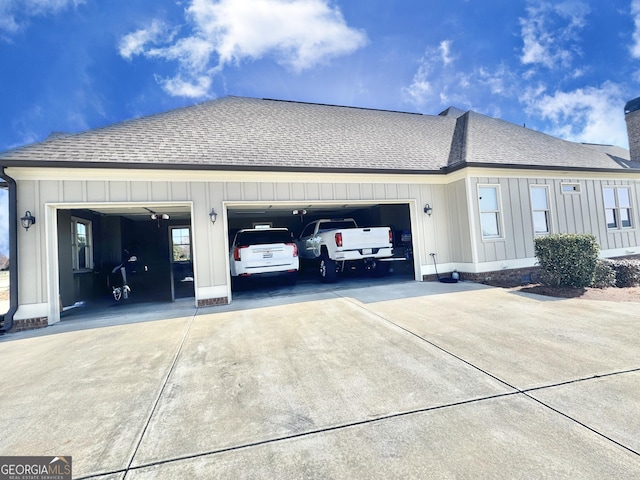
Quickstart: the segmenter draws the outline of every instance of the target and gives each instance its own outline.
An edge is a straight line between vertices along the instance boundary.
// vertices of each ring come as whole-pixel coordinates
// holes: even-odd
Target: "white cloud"
[[[426,105],[445,107],[452,106],[463,108],[471,108],[473,103],[470,98],[486,97],[485,93],[489,92],[492,97],[515,97],[517,90],[516,84],[518,80],[515,73],[501,63],[494,71],[487,68],[479,68],[466,71],[456,70],[452,41],[444,40],[436,47],[429,47],[422,58],[410,85],[404,88],[403,92],[405,101],[419,107]],[[490,105],[486,110],[495,110],[494,105]]]
[[[439,51],[444,65],[447,65],[453,62],[454,58],[451,55],[451,50],[452,40],[445,40],[440,43],[439,47]]]
[[[21,0],[17,1],[13,0],[0,0],[0,32],[4,32],[9,34],[17,32],[27,24],[29,17],[55,14],[69,7],[76,7],[85,3],[85,0]]]
[[[586,25],[586,18],[589,13],[589,8],[587,4],[578,0],[566,0],[561,3],[541,1],[536,1],[527,8],[527,18],[520,18],[521,32],[523,43],[521,62],[526,65],[533,64],[542,65],[548,68],[553,68],[558,65],[566,67],[570,64],[575,54],[579,54],[578,31]]]
[[[551,122],[552,127],[549,133],[567,140],[580,142],[612,144],[624,147],[628,146],[623,110],[624,104],[624,92],[620,85],[610,82],[606,82],[600,87],[588,87],[566,92],[562,91],[557,91],[551,94],[545,94],[542,86],[528,91],[521,97],[521,101],[526,105],[529,112]]]
[[[405,100],[409,103],[420,106],[433,101],[438,97],[446,96],[444,81],[444,77],[447,70],[451,71],[448,67],[452,66],[453,60],[451,53],[452,42],[449,40],[444,40],[436,47],[431,47],[427,48],[413,77],[411,84],[403,89]]]
[[[365,45],[367,41],[365,34],[348,26],[339,9],[331,6],[327,0],[191,0],[186,10],[186,18],[191,32],[186,36],[176,40],[158,23],[152,23],[150,27],[124,36],[120,44],[120,54],[125,58],[140,55],[178,62],[178,71],[175,77],[161,80],[162,84],[170,94],[194,97],[205,96],[211,83],[211,77],[229,65],[268,57],[296,72],[311,68],[334,57],[349,54]]]
[[[635,58],[640,58],[640,0],[632,0],[631,5],[631,13],[633,17],[634,25],[634,31],[632,36],[633,40],[633,43],[630,48],[632,57]]]
[[[144,53],[146,44],[156,44],[170,40],[172,35],[164,22],[154,19],[149,27],[141,29],[126,35],[121,40],[118,49],[121,56],[127,59],[131,59],[135,55],[139,55]]]

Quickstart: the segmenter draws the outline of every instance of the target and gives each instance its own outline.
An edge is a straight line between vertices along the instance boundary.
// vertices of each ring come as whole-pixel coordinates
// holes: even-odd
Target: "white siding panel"
[[[332,184],[331,184],[324,183],[319,185],[320,194],[320,198],[324,200],[331,200],[335,199],[334,193],[334,189]]]
[[[170,191],[169,200],[174,201],[189,200],[190,196],[189,191],[189,184],[186,182],[174,182],[169,184]]]
[[[128,191],[129,183],[122,181],[110,181],[109,184],[109,190],[108,188],[109,198],[106,200],[113,202],[124,202],[129,201],[128,195]]]
[[[104,202],[106,198],[107,186],[107,182],[101,181],[86,181],[87,189],[87,196],[86,200],[89,202]]]
[[[359,200],[362,198],[361,195],[361,186],[362,185],[353,183],[354,184],[348,184],[347,187],[348,191],[347,192],[347,198],[350,200]]]
[[[445,241],[450,242],[452,255],[451,261],[455,262],[464,263],[472,262],[472,255],[469,230],[469,217],[467,213],[467,205],[466,184],[465,180],[461,180],[452,184],[445,186],[446,197],[445,201],[448,209],[448,220],[447,237]],[[407,191],[407,198],[411,195],[411,191]]]
[[[343,183],[334,184],[333,198],[336,199],[347,199],[348,197],[348,193],[347,185]]]
[[[248,201],[255,201],[260,199],[260,195],[259,184],[254,182],[248,182],[243,184],[243,200]]]
[[[374,197],[374,189],[373,184],[367,183],[365,184],[361,184],[361,197],[363,200],[367,200],[375,198]]]
[[[386,186],[386,190],[385,195],[386,199],[395,199],[399,198],[398,191],[398,186],[395,184],[387,184]]]
[[[306,199],[307,197],[305,186],[305,184],[299,183],[294,183],[290,185],[291,197],[291,199]]]
[[[292,186],[290,184],[282,183],[277,183],[274,187],[274,199],[281,201],[286,201],[291,199]]]
[[[386,197],[386,189],[384,184],[374,184],[373,187],[374,196],[372,197],[375,199],[385,199]]]
[[[275,200],[276,198],[275,191],[275,187],[273,183],[269,182],[259,183],[259,194],[261,200]]]
[[[311,200],[316,200],[321,198],[320,191],[320,185],[316,183],[308,183],[310,184],[306,184],[306,199]]]
[[[226,192],[226,196],[228,200],[243,200],[242,188],[242,184],[238,182],[226,182],[225,185]]]
[[[153,201],[166,201],[170,199],[170,191],[168,182],[150,182],[150,199]],[[132,192],[132,198],[133,196],[133,190]]]
[[[84,195],[83,182],[79,181],[63,181],[64,195],[64,201],[69,202],[80,202],[85,201]]]
[[[151,196],[151,182],[145,182],[138,181],[134,182],[129,182],[126,189],[130,192],[127,196],[127,201],[138,202],[144,202],[148,201]]]

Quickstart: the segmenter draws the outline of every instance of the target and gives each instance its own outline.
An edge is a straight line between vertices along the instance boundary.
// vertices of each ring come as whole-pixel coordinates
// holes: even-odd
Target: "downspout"
[[[3,166],[0,166],[0,176],[6,183],[8,187],[8,219],[9,241],[9,272],[10,286],[9,290],[10,296],[10,306],[8,312],[0,316],[0,320],[2,323],[0,330],[0,335],[10,330],[13,326],[13,318],[18,308],[18,281],[17,228],[17,199],[16,184],[15,180],[7,175]]]

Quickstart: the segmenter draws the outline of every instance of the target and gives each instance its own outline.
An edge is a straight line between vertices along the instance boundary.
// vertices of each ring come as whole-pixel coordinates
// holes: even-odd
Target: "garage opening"
[[[62,318],[89,309],[144,302],[171,302],[181,298],[195,297],[192,252],[191,215],[189,206],[161,205],[140,205],[136,206],[104,206],[93,208],[71,209],[58,209],[57,214],[59,297]]]
[[[233,241],[237,232],[244,229],[267,228],[288,228],[293,241],[298,241],[306,226],[319,219],[353,219],[359,227],[391,227],[393,242],[393,256],[385,262],[385,268],[376,271],[360,268],[360,264],[347,262],[348,268],[339,272],[335,285],[358,285],[367,282],[381,270],[385,273],[376,282],[389,282],[415,279],[410,207],[408,203],[375,203],[363,204],[335,203],[279,204],[275,203],[263,205],[227,205],[227,212],[229,245],[233,247]],[[307,292],[310,286],[315,285],[321,290],[322,284],[318,262],[301,259],[297,283],[291,287],[288,277],[283,276],[281,283],[277,278],[246,278],[239,282],[232,278],[232,290],[236,300],[248,292],[267,291],[284,288],[289,291],[303,286]],[[234,260],[230,255],[230,263]]]

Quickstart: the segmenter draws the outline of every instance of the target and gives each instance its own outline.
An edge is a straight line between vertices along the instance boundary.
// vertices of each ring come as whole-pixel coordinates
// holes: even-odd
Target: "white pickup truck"
[[[302,260],[316,260],[319,264],[319,271],[322,281],[327,283],[335,281],[338,273],[359,263],[367,270],[373,270],[382,273],[388,271],[388,264],[381,260],[393,257],[393,235],[390,227],[373,227],[363,228],[358,226],[353,218],[344,219],[320,219],[310,223],[303,230],[297,242],[299,254]]]
[[[232,243],[229,254],[230,271],[232,280],[241,277],[253,277],[278,276],[284,277],[291,284],[295,283],[299,267],[298,249],[289,230],[285,228],[270,228],[268,229],[244,229],[237,232]]]

